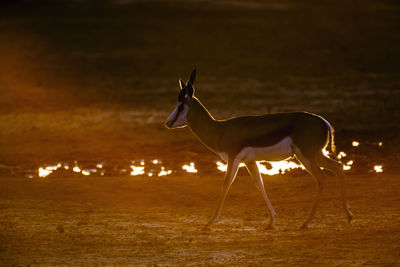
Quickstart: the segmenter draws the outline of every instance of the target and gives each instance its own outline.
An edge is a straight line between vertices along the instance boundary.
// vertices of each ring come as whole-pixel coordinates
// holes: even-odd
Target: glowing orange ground
[[[275,230],[264,231],[266,210],[261,197],[248,176],[240,175],[229,195],[220,221],[212,227],[211,231],[204,232],[200,229],[214,211],[223,177],[184,177],[153,178],[141,177],[108,177],[51,178],[31,180],[24,178],[0,178],[0,262],[5,265],[18,264],[150,264],[258,264],[290,265],[295,264],[363,265],[398,264],[400,260],[399,230],[400,216],[400,181],[399,176],[372,174],[366,176],[352,175],[347,177],[350,190],[350,201],[356,217],[352,223],[348,225],[339,199],[338,184],[334,177],[329,176],[325,198],[309,231],[298,230],[308,212],[312,202],[314,190],[313,180],[309,176],[292,177],[288,176],[266,177],[265,182],[278,215]]]

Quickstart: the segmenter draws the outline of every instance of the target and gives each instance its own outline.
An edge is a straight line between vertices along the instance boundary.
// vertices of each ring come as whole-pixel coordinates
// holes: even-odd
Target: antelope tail
[[[329,136],[328,137],[330,145],[330,150],[335,156],[336,158],[336,149],[334,141],[334,128],[329,124],[330,123],[326,121],[328,128],[328,132]],[[328,145],[329,147],[329,144]]]

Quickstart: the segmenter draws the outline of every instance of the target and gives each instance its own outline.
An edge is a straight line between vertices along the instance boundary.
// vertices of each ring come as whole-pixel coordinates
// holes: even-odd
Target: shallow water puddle
[[[82,165],[75,161],[72,164],[64,162],[59,162],[53,165],[46,165],[40,166],[35,170],[30,170],[28,178],[43,178],[51,175],[56,176],[76,175],[85,176],[116,176],[140,176],[155,177],[168,176],[174,174],[201,174],[203,170],[193,161],[180,163],[175,163],[175,165],[167,164],[163,164],[163,160],[155,158],[150,160],[140,159],[131,161],[130,165],[126,166],[119,166],[121,165],[112,166],[106,162],[100,162],[90,165]],[[297,160],[290,159],[285,161],[273,162],[261,161],[257,163],[261,174],[270,175],[284,174],[296,170],[306,170]],[[343,151],[339,151],[337,155],[337,160],[342,162],[344,171],[349,171],[354,167],[355,160],[350,158],[347,153]],[[225,172],[227,168],[227,164],[221,161],[215,161],[215,173],[221,172]],[[383,164],[379,163],[369,167],[368,172],[383,173]],[[351,145],[353,149],[357,149],[361,146],[359,141],[352,141]],[[374,146],[383,147],[383,142],[373,142]],[[323,153],[328,156],[329,152],[324,149]],[[245,166],[242,162],[239,167]],[[353,156],[357,155],[353,152]]]

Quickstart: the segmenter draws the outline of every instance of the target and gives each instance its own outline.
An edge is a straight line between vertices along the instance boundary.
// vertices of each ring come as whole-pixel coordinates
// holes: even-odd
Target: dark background
[[[58,0],[4,1],[0,2],[0,265],[161,265],[362,266],[397,266],[400,260],[400,179],[399,175],[400,121],[400,2],[375,0],[355,1],[320,1],[288,0],[274,1],[216,0],[112,1]],[[354,163],[345,173],[350,204],[355,217],[349,225],[342,207],[339,183],[333,175],[327,175],[322,201],[309,231],[299,231],[314,201],[315,185],[310,175],[299,169],[283,174],[263,176],[266,190],[277,213],[275,230],[266,231],[266,205],[245,168],[241,168],[226,200],[221,219],[207,231],[200,231],[217,206],[224,174],[215,168],[218,157],[203,147],[187,129],[168,131],[163,123],[176,105],[179,78],[187,79],[197,65],[196,95],[217,119],[241,115],[304,110],[322,115],[335,127],[337,150],[348,154],[341,161]],[[145,175],[130,176],[130,166],[145,160]],[[39,167],[58,166],[63,166],[46,177],[38,177]],[[193,161],[199,173],[188,173],[182,170],[182,165]],[[86,176],[71,170],[74,165],[96,172]],[[173,172],[168,176],[156,176],[161,167]],[[374,165],[381,165],[383,172],[375,172]],[[358,147],[351,146],[354,140],[360,141]],[[153,165],[154,158],[161,162]]]
[[[181,151],[164,157],[185,157],[185,151],[193,150],[205,155],[209,153],[184,132],[165,132],[162,124],[175,105],[178,78],[187,79],[193,67],[197,66],[196,94],[217,118],[270,112],[304,110],[317,113],[327,118],[336,129],[338,150],[350,151],[352,139],[371,146],[361,146],[359,152],[373,161],[396,161],[399,144],[400,63],[400,7],[397,1],[142,1],[122,1],[2,1],[0,12],[0,87],[1,93],[0,108],[3,126],[1,159],[13,165],[19,160],[29,162],[31,154],[37,154],[41,161],[78,158],[79,160],[93,158],[95,153],[100,158],[128,156],[133,153],[150,156],[155,149],[181,147]],[[48,155],[42,151],[43,145],[56,151]],[[29,144],[21,145],[21,139],[31,134]],[[141,116],[149,121],[138,125],[136,119]],[[377,150],[374,144],[384,141],[384,147]],[[99,143],[87,148],[82,144]],[[111,144],[109,148],[99,149],[105,144]]]

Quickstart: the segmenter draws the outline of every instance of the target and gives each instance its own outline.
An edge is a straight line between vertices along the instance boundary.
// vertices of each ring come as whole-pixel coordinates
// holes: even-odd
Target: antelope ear
[[[193,98],[192,97],[194,93],[194,89],[191,83],[188,83],[187,88],[186,86],[187,90],[187,93],[189,98]]]
[[[192,85],[194,84],[196,75],[196,68],[195,66],[192,72],[188,83],[190,83]]]
[[[181,90],[185,88],[186,85],[185,84],[182,80],[183,79],[179,79],[179,83],[180,87]]]

